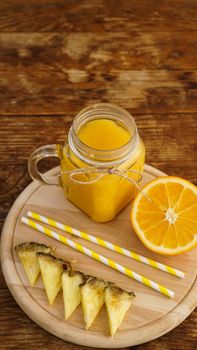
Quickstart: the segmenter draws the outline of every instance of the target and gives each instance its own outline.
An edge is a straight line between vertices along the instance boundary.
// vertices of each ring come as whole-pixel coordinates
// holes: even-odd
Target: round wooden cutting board
[[[9,212],[3,230],[1,242],[1,259],[3,272],[9,289],[18,304],[29,317],[44,329],[58,337],[77,344],[88,346],[106,348],[117,348],[135,345],[149,341],[160,336],[174,328],[190,314],[197,304],[197,281],[196,274],[197,258],[196,249],[180,256],[170,257],[159,256],[146,249],[138,239],[132,230],[129,217],[130,205],[118,215],[116,219],[108,223],[102,224],[95,223],[77,208],[66,200],[60,187],[43,185],[33,181],[20,195]],[[59,294],[54,304],[49,307],[40,276],[35,287],[30,287],[20,262],[14,251],[14,247],[21,242],[34,241],[51,245],[56,248],[55,255],[70,261],[74,259],[73,268],[109,280],[124,288],[136,292],[136,297],[119,330],[113,339],[108,336],[107,316],[104,306],[89,331],[84,330],[81,305],[68,320],[64,322],[64,315],[62,295]],[[174,291],[175,297],[170,299],[128,277],[65,246],[63,244],[41,234],[21,223],[21,216],[25,215],[29,209],[58,220],[59,221],[82,230],[159,261],[168,264],[186,272],[185,278],[181,279],[138,262],[73,236],[72,239],[81,243],[135,271],[144,275]],[[147,183],[155,177],[165,175],[158,170],[146,165],[142,183]],[[55,175],[59,169],[54,168],[48,174]],[[66,233],[61,233],[69,237]]]

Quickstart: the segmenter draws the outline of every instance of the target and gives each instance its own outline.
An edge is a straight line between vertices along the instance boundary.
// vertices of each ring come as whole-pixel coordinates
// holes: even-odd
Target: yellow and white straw
[[[53,227],[60,229],[65,232],[67,232],[81,238],[94,243],[100,246],[102,246],[111,250],[117,252],[122,255],[126,256],[143,263],[145,264],[166,272],[180,278],[184,278],[185,274],[181,271],[167,265],[141,255],[126,249],[102,239],[86,233],[82,231],[77,229],[61,223],[47,217],[31,211],[27,211],[27,216],[35,219],[39,221],[47,224]]]
[[[72,248],[92,258],[95,260],[100,262],[118,271],[147,286],[157,291],[166,296],[171,298],[174,296],[174,292],[159,284],[154,282],[147,278],[119,264],[104,256],[99,254],[94,251],[83,246],[82,245],[71,240],[46,227],[39,224],[25,217],[22,217],[21,221],[28,226],[29,226],[50,237],[55,239]]]

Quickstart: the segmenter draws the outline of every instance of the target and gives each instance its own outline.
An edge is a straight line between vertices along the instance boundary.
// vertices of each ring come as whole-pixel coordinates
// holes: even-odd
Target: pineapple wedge
[[[61,276],[63,271],[70,268],[70,264],[67,262],[61,259],[59,259],[49,254],[41,253],[37,253],[39,264],[44,285],[48,300],[50,305],[53,304],[54,301],[61,288]]]
[[[110,335],[113,337],[123,320],[126,313],[131,305],[132,301],[132,300],[135,296],[136,295],[132,292],[128,292],[116,286],[111,284],[112,285],[108,285],[104,292],[104,295],[105,303],[107,311],[109,327]]]
[[[38,252],[51,253],[52,253],[52,249],[51,247],[47,247],[46,245],[33,242],[28,242],[30,243],[24,243],[16,246],[15,249],[20,259],[24,269],[27,277],[31,286],[35,285],[35,284],[40,273],[40,269],[36,253]]]
[[[76,271],[68,270],[62,273],[61,281],[62,285],[63,293],[64,309],[65,319],[67,319],[73,312],[81,302],[81,298],[80,285],[84,282],[85,278],[84,274],[80,272]]]
[[[104,303],[104,290],[107,284],[107,282],[100,280],[95,277],[89,277],[84,283],[81,287],[82,308],[85,325],[85,329],[89,329],[96,317]]]

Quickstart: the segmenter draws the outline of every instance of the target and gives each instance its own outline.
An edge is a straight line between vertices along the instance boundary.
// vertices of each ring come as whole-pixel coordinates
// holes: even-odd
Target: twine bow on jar
[[[91,184],[95,183],[100,180],[106,175],[117,175],[133,184],[150,202],[150,199],[144,192],[137,183],[140,182],[142,178],[142,172],[133,169],[131,170],[125,170],[123,169],[121,170],[114,167],[95,166],[93,167],[82,168],[71,170],[65,171],[65,170],[60,172],[59,177],[63,175],[68,175],[71,181],[72,181],[78,184],[85,185]],[[78,179],[75,175],[79,175],[80,174],[99,174],[96,178],[92,179],[87,179],[87,181],[82,181]],[[131,173],[139,175],[139,179],[135,180],[126,174]]]

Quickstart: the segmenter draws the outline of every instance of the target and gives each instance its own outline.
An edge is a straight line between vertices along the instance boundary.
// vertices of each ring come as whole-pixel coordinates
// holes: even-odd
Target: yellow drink
[[[128,143],[131,138],[131,135],[129,131],[121,125],[118,125],[115,121],[108,119],[96,119],[86,123],[86,124],[79,129],[78,134],[79,139],[88,146],[100,150],[111,150],[119,148]]]
[[[54,144],[43,146],[33,152],[28,161],[28,166],[29,172],[32,178],[46,184],[52,184],[61,185],[65,195],[70,201],[91,217],[95,221],[102,222],[111,221],[135,196],[137,191],[135,183],[141,179],[145,158],[145,148],[143,142],[139,136],[136,124],[129,112],[120,107],[110,104],[105,104],[101,103],[90,106],[82,110],[75,118],[68,134],[68,142],[63,146]],[[38,161],[49,156],[60,158],[61,177],[49,177],[39,171],[37,165]]]
[[[125,179],[115,174],[107,174],[93,183],[89,183],[81,184],[71,180],[67,174],[62,176],[62,184],[67,198],[97,222],[105,222],[113,219],[134,197],[136,193],[136,187]],[[76,134],[80,142],[88,148],[89,155],[93,164],[95,159],[95,164],[100,164],[101,158],[105,156],[105,162],[102,161],[102,166],[106,164],[108,166],[108,161],[112,159],[106,156],[108,152],[115,151],[115,152],[129,144],[134,136],[136,129],[129,128],[122,122],[103,117],[99,118],[88,121],[78,128]],[[137,170],[142,172],[144,163],[145,153],[145,149],[142,141],[139,137],[135,147],[125,160],[114,165],[118,170]],[[67,145],[63,150],[63,155],[61,163],[62,171],[66,171],[81,168],[94,167],[94,165],[79,156]],[[97,178],[101,174],[91,173],[85,173],[76,175],[76,180],[87,182]],[[137,181],[140,176],[135,173],[127,173],[128,176]],[[101,153],[97,154],[99,150]]]

